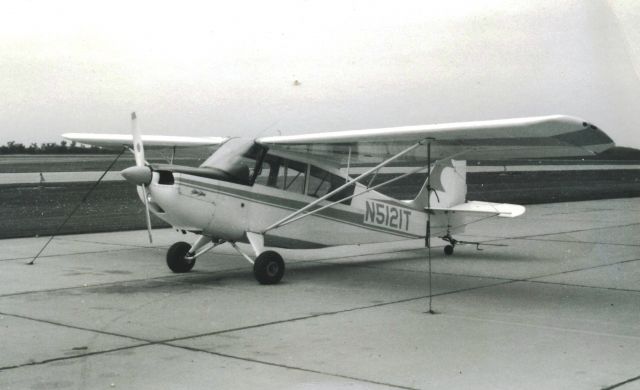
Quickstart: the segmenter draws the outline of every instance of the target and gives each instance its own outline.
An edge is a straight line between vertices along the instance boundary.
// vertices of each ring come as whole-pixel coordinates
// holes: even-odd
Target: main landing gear
[[[253,271],[255,279],[261,284],[266,285],[270,285],[279,283],[285,272],[285,264],[281,255],[274,251],[270,250],[265,251],[260,238],[253,235],[249,235],[249,240],[256,253],[258,254],[255,260],[241,250],[235,242],[230,242],[233,248],[249,262],[253,265]],[[196,258],[216,246],[226,242],[223,240],[214,240],[210,237],[201,235],[193,245],[185,242],[178,242],[172,245],[167,252],[166,261],[169,268],[176,273],[184,273],[190,271],[195,264]]]
[[[170,269],[175,273],[183,273],[187,272],[191,270],[195,264],[197,258],[188,256],[191,245],[185,242],[177,242],[172,245],[167,252],[166,259],[167,264]]]
[[[264,250],[263,240],[261,237],[254,234],[248,234],[248,240],[257,256],[254,260],[240,249],[235,242],[230,242],[234,249],[248,261],[253,264],[253,271],[255,279],[261,284],[266,285],[270,285],[279,283],[283,276],[285,271],[285,264],[280,254],[272,250]]]
[[[200,236],[193,245],[185,242],[178,242],[173,244],[167,251],[166,260],[168,267],[175,273],[184,273],[190,271],[195,264],[197,257],[225,241],[219,240],[212,240],[212,238],[207,236]]]
[[[259,283],[264,285],[277,284],[283,277],[285,270],[285,265],[283,259],[277,252],[268,250],[262,253],[255,260],[253,267],[254,277]]]

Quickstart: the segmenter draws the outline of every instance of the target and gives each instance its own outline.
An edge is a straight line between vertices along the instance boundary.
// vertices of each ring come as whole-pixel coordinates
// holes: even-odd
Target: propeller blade
[[[136,166],[145,166],[144,151],[141,134],[138,128],[137,123],[136,113],[132,112],[131,116],[132,124],[133,146],[133,150],[136,163]]]
[[[143,196],[145,207],[146,219],[148,235],[149,235],[149,242],[153,244],[152,237],[152,230],[150,214],[149,205],[147,195],[146,187],[143,185],[141,185]]]
[[[133,151],[136,163],[136,167],[132,167],[125,169],[122,173],[125,179],[140,185],[142,192],[142,196],[145,207],[146,221],[149,238],[149,242],[152,243],[151,222],[149,204],[146,186],[151,180],[151,169],[146,166],[144,155],[144,149],[140,130],[138,130],[136,112],[131,112],[133,144]]]

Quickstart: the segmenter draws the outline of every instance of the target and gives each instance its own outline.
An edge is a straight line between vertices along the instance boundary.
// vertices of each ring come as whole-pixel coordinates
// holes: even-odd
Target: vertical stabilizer
[[[461,161],[448,159],[437,161],[431,169],[431,178],[430,182],[431,188],[430,192],[427,187],[427,180],[423,185],[416,198],[408,202],[411,206],[421,210],[427,207],[427,197],[431,191],[430,206],[433,208],[448,208],[465,202],[467,193],[466,174],[466,161]]]

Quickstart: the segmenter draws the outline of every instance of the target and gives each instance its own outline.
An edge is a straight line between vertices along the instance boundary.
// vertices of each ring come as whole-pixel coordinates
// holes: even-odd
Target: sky
[[[578,116],[599,126],[621,146],[640,147],[640,2],[633,0],[548,1],[500,0],[402,1],[179,1],[26,1],[3,3],[0,24],[0,145],[12,140],[23,143],[58,142],[63,132],[130,133],[129,113],[136,110],[141,130],[146,134],[209,136],[247,136],[287,134],[560,114]]]

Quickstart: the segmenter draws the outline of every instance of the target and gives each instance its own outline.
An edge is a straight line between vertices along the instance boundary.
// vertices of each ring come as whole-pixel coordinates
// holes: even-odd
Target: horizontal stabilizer
[[[525,213],[525,207],[520,205],[500,203],[496,203],[477,201],[470,201],[446,208],[430,208],[434,212],[449,213],[454,214],[458,213],[463,214],[494,214],[499,217],[515,218]]]
[[[144,144],[145,148],[154,147],[158,148],[163,147],[184,147],[215,146],[224,142],[229,138],[223,137],[198,137],[176,136],[154,135],[142,135],[142,140]],[[123,145],[132,146],[132,134],[110,134],[88,133],[66,133],[61,136],[70,141],[74,141],[78,143],[108,148],[121,148]]]

